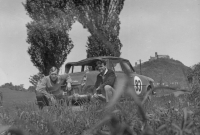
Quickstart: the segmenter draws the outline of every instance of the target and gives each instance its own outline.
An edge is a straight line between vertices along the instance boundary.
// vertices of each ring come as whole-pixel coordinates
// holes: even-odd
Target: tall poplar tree
[[[122,9],[124,4],[124,0],[77,0],[73,0],[76,11],[78,21],[92,34],[88,37],[87,48],[87,57],[102,56],[106,56],[110,55],[111,56],[115,56],[119,57],[121,53],[120,51],[122,46],[122,45],[119,39],[119,34],[120,26],[119,15]]]
[[[40,74],[48,75],[50,69],[53,65],[59,69],[65,61],[67,58],[67,56],[70,52],[74,45],[73,45],[72,41],[69,37],[68,33],[71,28],[71,27],[74,22],[74,14],[69,5],[70,5],[68,1],[66,0],[25,0],[27,1],[23,4],[27,12],[27,13],[32,20],[31,22],[26,25],[27,29],[27,41],[30,45],[28,49],[28,53],[30,56],[32,62],[38,69]]]

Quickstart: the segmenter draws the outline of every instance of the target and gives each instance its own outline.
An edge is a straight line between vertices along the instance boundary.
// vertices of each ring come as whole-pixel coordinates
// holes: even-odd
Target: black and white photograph
[[[0,135],[200,135],[200,0],[0,0]]]

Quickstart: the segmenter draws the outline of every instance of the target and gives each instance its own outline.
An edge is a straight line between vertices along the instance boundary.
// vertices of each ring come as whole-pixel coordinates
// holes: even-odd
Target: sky
[[[200,0],[125,0],[124,6],[119,17],[121,22],[119,38],[123,46],[121,50],[121,57],[128,59],[134,67],[135,62],[139,62],[139,58],[144,62],[149,60],[150,56],[155,56],[155,52],[161,55],[168,55],[172,58],[180,61],[187,66],[192,66],[200,62]],[[31,21],[22,4],[26,0],[0,0],[0,85],[1,85],[7,82],[11,82],[15,85],[24,84],[25,89],[31,85],[28,80],[30,76],[38,73],[38,69],[33,65],[27,52],[28,48],[30,45],[26,42],[27,34],[26,24]],[[74,44],[74,47],[64,63],[81,60],[86,58],[86,49],[87,37],[91,34],[77,22],[73,24],[72,29],[69,34]],[[64,64],[61,69],[62,74],[64,71]]]

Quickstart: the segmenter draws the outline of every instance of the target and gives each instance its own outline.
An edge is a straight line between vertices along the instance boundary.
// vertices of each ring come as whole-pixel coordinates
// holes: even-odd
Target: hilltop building
[[[149,62],[150,61],[155,60],[161,58],[170,59],[169,55],[158,55],[157,51],[156,53],[155,51],[155,57],[150,56]]]

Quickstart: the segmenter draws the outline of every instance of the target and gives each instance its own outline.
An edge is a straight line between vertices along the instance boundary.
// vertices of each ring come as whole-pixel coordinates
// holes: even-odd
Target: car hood
[[[142,75],[135,73],[130,73],[130,76],[128,77],[134,78],[136,76],[143,80],[154,82],[154,80],[152,78]],[[119,73],[116,73],[117,77],[119,78],[123,76],[125,76],[125,74],[121,72],[117,72]]]
[[[137,76],[141,78],[146,79],[149,81],[153,82],[155,81],[151,78],[143,75],[135,74],[137,73],[132,73],[131,76]]]

